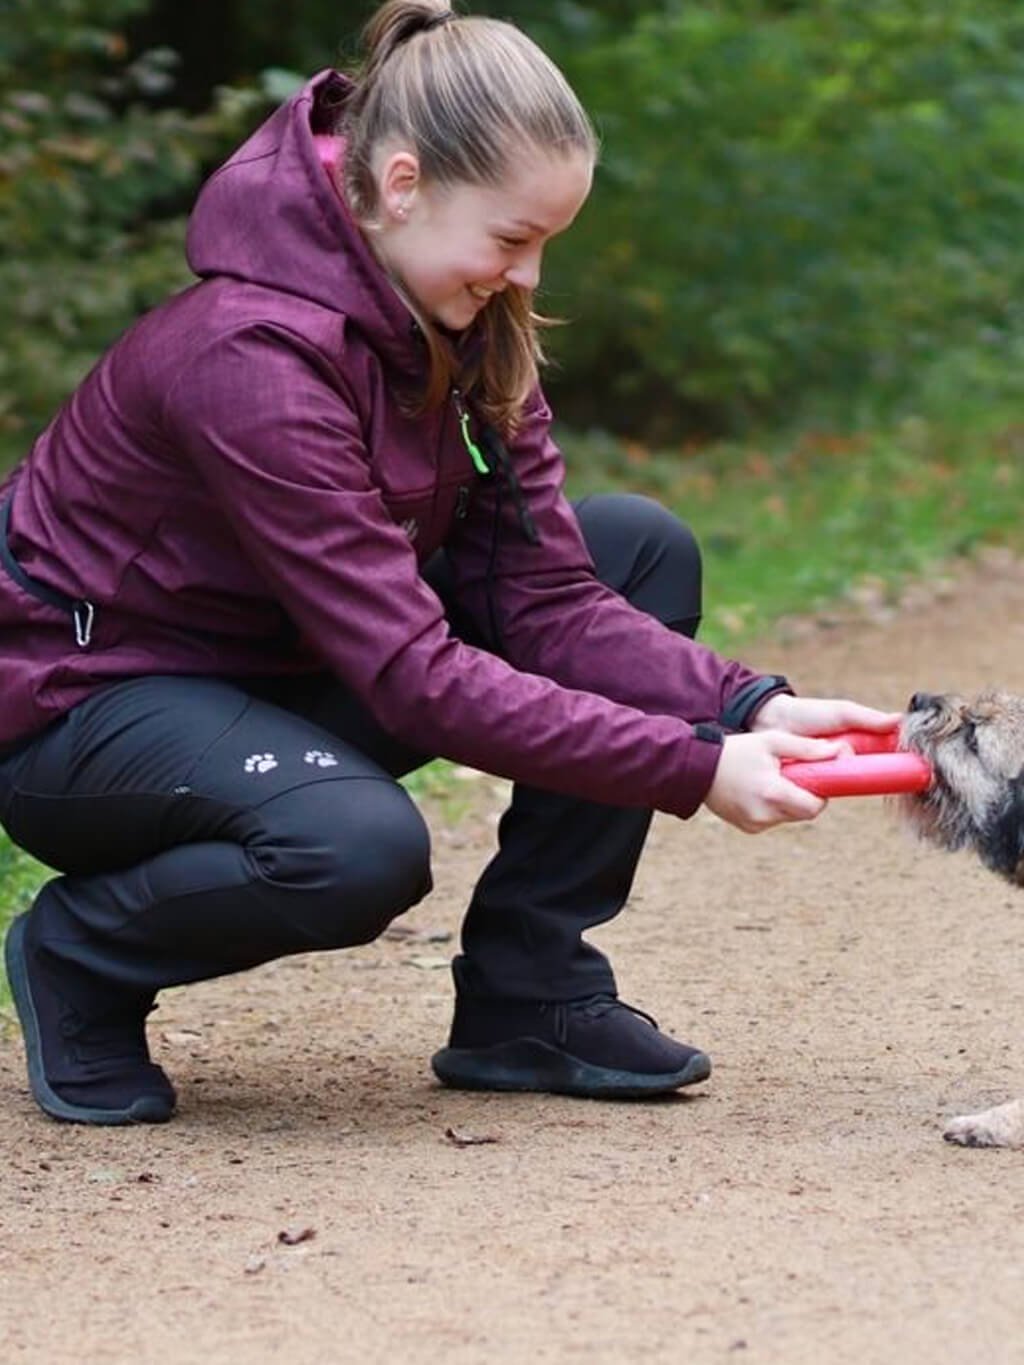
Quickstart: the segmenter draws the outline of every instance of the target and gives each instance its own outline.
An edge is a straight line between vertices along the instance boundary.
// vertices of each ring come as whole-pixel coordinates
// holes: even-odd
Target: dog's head
[[[935,777],[928,790],[901,798],[902,808],[922,836],[948,849],[974,847],[987,865],[1018,884],[1024,884],[1024,697],[990,691],[970,700],[951,694],[914,694],[901,726],[901,745],[921,754],[931,763]]]

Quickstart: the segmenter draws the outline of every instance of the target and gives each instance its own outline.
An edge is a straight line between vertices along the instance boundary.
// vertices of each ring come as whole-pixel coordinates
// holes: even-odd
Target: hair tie
[[[425,33],[441,27],[454,20],[458,17],[453,10],[448,9],[438,13],[426,22],[423,26],[420,31]]]

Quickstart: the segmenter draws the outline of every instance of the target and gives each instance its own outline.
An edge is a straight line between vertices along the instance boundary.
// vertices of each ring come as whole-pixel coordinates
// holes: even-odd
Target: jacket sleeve
[[[563,686],[588,690],[651,714],[669,715],[694,723],[724,723],[735,730],[743,727],[759,704],[775,691],[788,689],[784,679],[767,679],[739,662],[727,660],[639,610],[597,579],[572,508],[563,494],[564,463],[550,433],[551,414],[538,389],[508,450],[539,537],[539,545],[532,545],[520,529],[511,497],[502,496],[497,555],[491,569],[497,485],[484,485],[451,551],[460,601],[485,630],[491,593],[506,657],[519,668],[557,680]]]
[[[520,781],[588,799],[660,809],[681,816],[691,815],[707,793],[721,750],[718,735],[698,733],[678,714],[652,714],[624,697],[600,695],[565,662],[565,648],[549,649],[539,639],[544,632],[577,634],[556,610],[515,607],[522,624],[521,668],[452,637],[439,600],[423,580],[407,537],[392,520],[374,482],[354,405],[345,401],[337,371],[327,375],[321,354],[268,325],[240,328],[191,358],[164,402],[164,430],[210,490],[273,595],[333,672],[367,706],[384,729],[426,754],[441,756]],[[555,595],[561,612],[572,609],[576,591],[587,604],[595,592],[580,563],[570,576],[563,564],[571,540],[563,529],[550,581],[576,580]],[[551,496],[542,510],[545,523],[565,517]],[[682,670],[687,655],[663,648],[657,655]],[[608,603],[610,628],[620,637],[627,624]],[[535,571],[524,580],[525,593],[549,580]],[[539,676],[550,659],[563,677]],[[703,684],[709,707],[714,685]]]

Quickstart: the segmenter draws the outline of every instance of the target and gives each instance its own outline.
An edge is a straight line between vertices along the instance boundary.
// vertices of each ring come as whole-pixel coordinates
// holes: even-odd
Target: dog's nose
[[[911,697],[908,708],[910,712],[916,712],[934,709],[938,706],[939,701],[938,697],[933,694],[918,692]]]

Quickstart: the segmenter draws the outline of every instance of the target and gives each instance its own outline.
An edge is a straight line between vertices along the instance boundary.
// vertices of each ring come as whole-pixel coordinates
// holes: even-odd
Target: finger
[[[810,736],[796,735],[786,731],[764,731],[761,737],[768,742],[770,752],[779,759],[798,759],[806,761],[822,761],[835,757],[849,746],[837,740]]]
[[[766,790],[760,799],[734,817],[733,822],[748,833],[760,832],[783,823],[811,820],[821,813],[828,802],[813,793],[783,778],[779,778]]]
[[[834,725],[829,725],[825,733],[848,728],[853,729],[862,729],[879,732],[887,732],[896,729],[903,719],[903,712],[886,712],[854,702],[842,702],[840,706],[840,714],[838,722]]]
[[[784,819],[791,822],[806,821],[814,819],[823,812],[828,804],[826,800],[787,780],[783,775],[784,792],[777,798],[777,803],[785,812]]]

